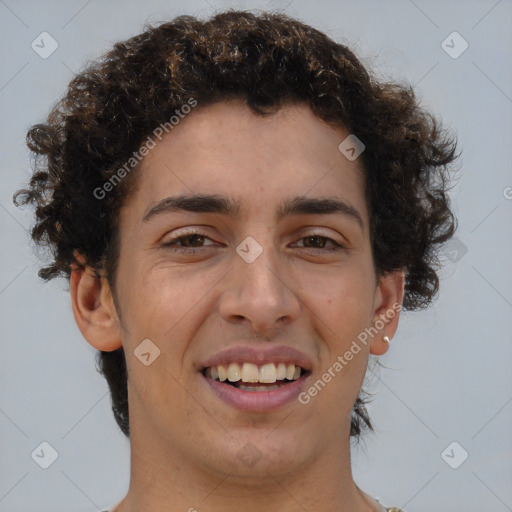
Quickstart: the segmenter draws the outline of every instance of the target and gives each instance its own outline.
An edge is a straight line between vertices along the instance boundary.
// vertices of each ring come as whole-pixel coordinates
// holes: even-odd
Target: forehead
[[[276,204],[282,204],[283,197],[310,196],[339,197],[359,210],[366,217],[364,198],[364,171],[360,159],[351,162],[339,151],[338,146],[350,133],[342,126],[333,127],[316,117],[306,104],[296,104],[283,107],[275,113],[265,116],[255,113],[240,101],[218,102],[204,107],[200,106],[179,121],[145,157],[140,166],[134,207],[144,212],[167,196],[181,194],[219,194],[230,196],[240,202],[243,213],[251,208],[275,208]]]

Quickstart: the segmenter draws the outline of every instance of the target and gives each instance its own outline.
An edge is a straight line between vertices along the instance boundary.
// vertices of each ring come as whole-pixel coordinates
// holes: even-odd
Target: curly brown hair
[[[373,256],[377,277],[398,269],[406,271],[404,310],[425,308],[438,292],[439,249],[454,233],[456,220],[450,209],[447,187],[451,163],[457,158],[455,138],[443,129],[433,115],[420,108],[411,86],[377,80],[347,47],[334,41],[320,31],[286,15],[274,13],[253,13],[229,10],[203,21],[191,16],[181,16],[155,27],[147,25],[141,34],[114,45],[113,49],[75,76],[63,98],[52,109],[45,124],[34,125],[27,133],[27,145],[35,156],[34,172],[28,188],[15,193],[15,203],[35,205],[36,223],[32,230],[32,240],[51,249],[52,261],[38,273],[45,281],[61,275],[69,279],[76,249],[95,270],[104,269],[113,292],[119,247],[118,213],[133,187],[137,173],[133,172],[101,200],[95,194],[133,154],[149,134],[192,97],[202,106],[230,99],[242,99],[256,114],[270,115],[286,103],[306,103],[318,118],[335,126],[344,126],[366,145],[361,156],[366,174],[366,192]],[[127,377],[123,347],[112,352],[98,352],[99,371],[108,379],[115,419],[125,435],[129,437]],[[372,428],[362,391],[353,407],[350,434],[358,438],[363,428]]]

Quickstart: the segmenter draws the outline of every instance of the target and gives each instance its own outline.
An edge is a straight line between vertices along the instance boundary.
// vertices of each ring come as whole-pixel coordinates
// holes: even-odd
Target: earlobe
[[[85,339],[95,348],[102,351],[112,351],[122,346],[118,317],[116,312],[111,290],[105,277],[100,276],[91,266],[73,264],[70,282],[70,288],[73,311],[76,323]]]
[[[375,305],[373,320],[373,326],[377,330],[377,334],[372,338],[370,353],[376,355],[382,355],[387,352],[390,342],[398,327],[399,317],[402,306],[405,282],[405,273],[402,271],[393,271],[381,277],[379,285],[376,290]]]

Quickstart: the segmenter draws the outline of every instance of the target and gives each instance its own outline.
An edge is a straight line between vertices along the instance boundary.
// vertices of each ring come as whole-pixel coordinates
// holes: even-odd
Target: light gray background
[[[512,422],[511,332],[512,286],[512,239],[510,235],[512,204],[512,90],[511,51],[512,1],[314,1],[303,0],[234,2],[217,0],[171,1],[26,1],[0,0],[1,65],[0,70],[1,145],[0,224],[1,233],[0,286],[1,349],[0,366],[0,511],[21,512],[97,511],[113,505],[125,495],[129,479],[129,445],[114,423],[106,382],[95,370],[94,350],[84,341],[74,323],[65,281],[43,282],[35,275],[39,267],[35,251],[27,244],[32,212],[14,208],[11,194],[30,178],[30,164],[24,140],[28,127],[44,120],[52,104],[62,95],[73,74],[116,42],[141,32],[145,22],[157,23],[185,13],[204,16],[228,6],[252,9],[280,9],[319,28],[350,47],[383,77],[408,80],[415,88],[422,103],[456,131],[462,151],[463,174],[452,195],[459,221],[458,240],[448,251],[439,300],[429,311],[405,314],[388,353],[380,361],[386,366],[372,378],[375,397],[369,409],[377,431],[352,452],[356,483],[387,505],[402,506],[408,511],[459,510],[471,512],[512,510],[511,428]],[[58,451],[58,459],[46,470],[37,466],[30,454],[44,440]],[[48,59],[42,59],[30,46],[42,31],[48,31],[60,46]],[[464,53],[454,60],[442,49],[441,42],[455,30],[470,44]],[[454,470],[440,456],[454,440],[461,446],[447,452],[453,465],[465,449],[470,457]]]

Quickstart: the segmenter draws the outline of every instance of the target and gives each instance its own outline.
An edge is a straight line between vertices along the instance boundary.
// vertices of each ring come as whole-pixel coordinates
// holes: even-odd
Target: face
[[[120,335],[127,359],[131,437],[141,453],[160,458],[164,452],[204,471],[255,476],[297,470],[309,462],[338,456],[336,447],[348,444],[351,410],[360,390],[371,344],[366,345],[305,404],[304,393],[346,352],[364,329],[372,326],[386,299],[373,269],[362,163],[348,160],[337,147],[350,133],[323,123],[304,105],[287,106],[269,117],[258,116],[238,102],[224,103],[199,108],[179,123],[143,160],[137,176],[137,188],[120,212],[120,250],[115,293]],[[276,379],[288,372],[291,382]],[[146,365],[134,354],[143,352]],[[241,377],[246,382],[228,383]],[[228,380],[220,382],[224,370]]]

